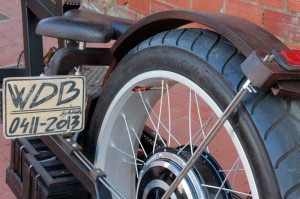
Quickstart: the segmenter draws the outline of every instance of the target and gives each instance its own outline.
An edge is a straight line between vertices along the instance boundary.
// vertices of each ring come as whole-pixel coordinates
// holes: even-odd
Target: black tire
[[[194,29],[177,29],[161,33],[143,42],[130,52],[118,65],[107,82],[99,99],[91,125],[89,154],[93,157],[97,144],[99,134],[102,123],[110,104],[122,86],[135,76],[147,71],[158,70],[172,71],[187,77],[192,81],[201,86],[223,111],[246,80],[239,66],[245,58],[231,43],[219,35],[211,31]],[[250,94],[246,96],[236,112],[229,119],[245,151],[251,167],[260,198],[300,198],[300,125],[299,102],[290,100],[277,98],[272,95],[269,90],[260,90],[255,94]]]

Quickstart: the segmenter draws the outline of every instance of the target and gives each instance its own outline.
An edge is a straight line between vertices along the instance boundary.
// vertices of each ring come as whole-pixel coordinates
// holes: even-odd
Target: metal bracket
[[[69,150],[68,152],[65,147],[63,147],[61,143],[65,142],[62,137],[57,135],[52,135],[54,136],[42,136],[41,139],[45,144],[60,160],[66,167],[80,182],[86,189],[91,195],[93,198],[97,198],[98,196],[101,198],[111,198],[111,194],[109,190],[101,183],[98,183],[97,188],[100,190],[96,190],[94,184],[95,186],[95,181],[91,176],[89,172],[89,169],[83,163],[76,155],[81,153],[81,151],[76,151],[72,154],[71,155]],[[101,192],[98,191],[101,190]]]
[[[81,151],[82,149],[82,148],[76,141],[71,138],[62,139],[64,138],[62,138],[57,140],[59,143],[65,150],[68,154],[74,154],[75,151]]]
[[[91,169],[90,172],[89,170],[90,174],[94,180],[96,180],[100,178],[106,177],[106,174],[100,169],[99,169],[93,168],[95,169]]]
[[[125,197],[121,195],[115,187],[109,181],[106,177],[106,174],[101,170],[97,168],[94,168],[94,166],[84,155],[81,151],[81,147],[72,139],[69,138],[65,139],[57,135],[51,136],[42,136],[41,139],[47,146],[61,161],[72,173],[91,194],[93,198],[111,198],[111,195],[113,195],[117,198],[121,199],[125,199]],[[73,145],[77,144],[78,146]]]

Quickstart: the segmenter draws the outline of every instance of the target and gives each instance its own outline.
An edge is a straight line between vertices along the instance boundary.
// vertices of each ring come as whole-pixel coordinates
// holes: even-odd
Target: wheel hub
[[[164,148],[156,151],[146,162],[140,173],[137,190],[137,198],[161,198],[165,192],[169,187],[174,180],[178,175],[183,167],[187,163],[186,158],[180,155],[177,155],[178,150],[169,148]],[[191,170],[180,184],[171,197],[172,199],[183,198],[203,198],[203,193],[200,181],[195,172]]]
[[[191,155],[190,151],[184,150],[179,153],[180,149],[166,148],[160,148],[152,155],[146,161],[145,165],[141,168],[138,181],[137,192],[137,198],[148,199],[161,198],[166,191],[167,190],[183,168]],[[206,152],[205,151],[201,157],[195,165],[193,169],[191,169],[175,191],[171,196],[171,199],[209,198],[215,195],[217,191],[202,185],[208,181],[212,182],[211,178],[215,180],[213,186],[220,186],[225,178],[225,174],[221,172],[220,166],[216,162],[211,155]],[[222,191],[217,198],[232,198],[229,192]],[[230,185],[226,182],[223,186],[227,189]]]

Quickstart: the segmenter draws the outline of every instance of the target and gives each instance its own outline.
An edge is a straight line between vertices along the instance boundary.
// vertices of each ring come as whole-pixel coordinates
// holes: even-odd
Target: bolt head
[[[73,142],[72,147],[77,147],[79,145],[75,143],[74,144]]]

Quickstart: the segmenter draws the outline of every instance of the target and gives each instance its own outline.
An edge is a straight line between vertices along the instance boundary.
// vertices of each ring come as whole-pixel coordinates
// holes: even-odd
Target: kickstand
[[[247,80],[240,91],[239,91],[231,102],[218,120],[210,131],[207,136],[197,148],[197,149],[186,164],[179,174],[175,179],[169,188],[165,193],[162,198],[163,199],[169,199],[172,194],[178,186],[182,180],[204,151],[215,136],[216,136],[220,129],[227,120],[231,114],[237,107],[242,100],[245,95],[249,92],[251,93],[255,93],[256,92],[251,83],[250,80]]]

